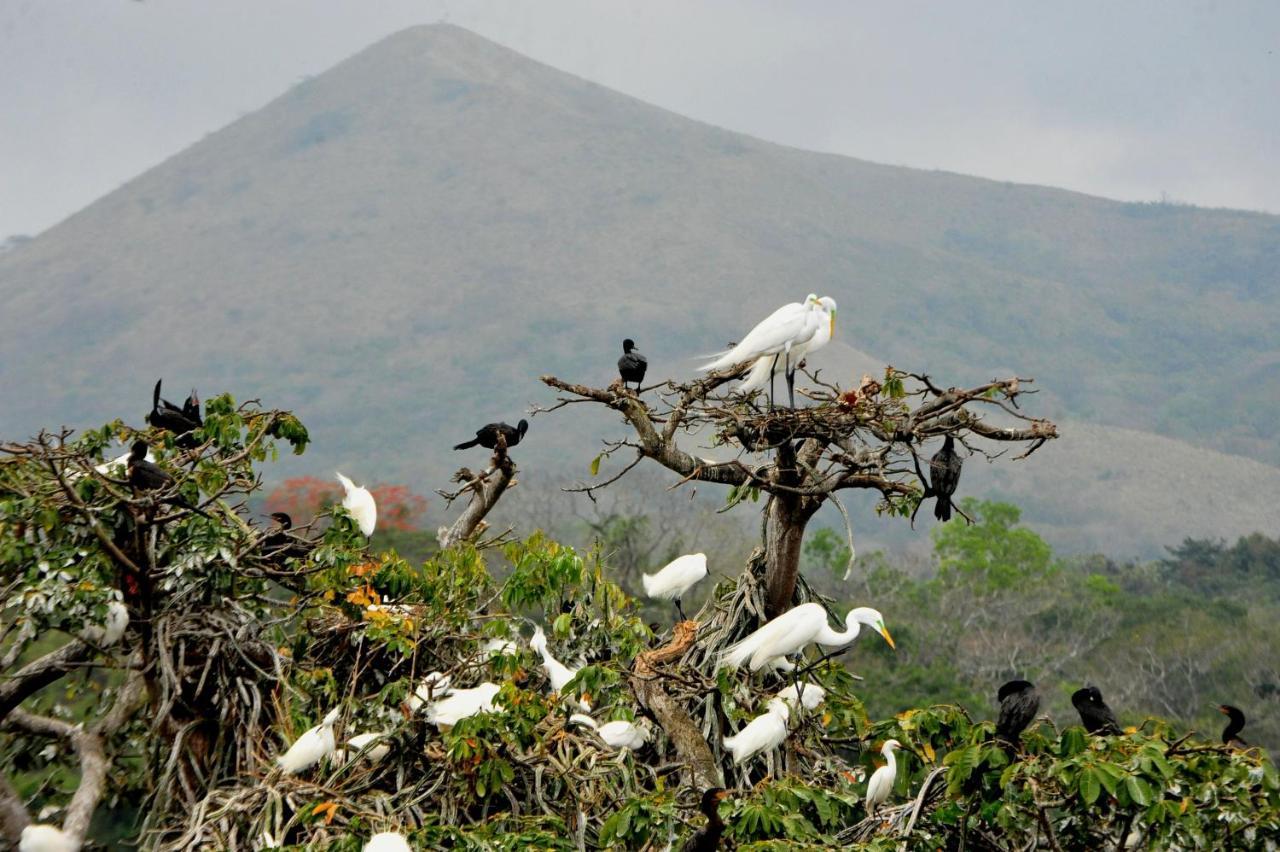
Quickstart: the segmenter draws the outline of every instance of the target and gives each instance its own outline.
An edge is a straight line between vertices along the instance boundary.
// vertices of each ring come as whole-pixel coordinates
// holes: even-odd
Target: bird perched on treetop
[[[798,652],[811,642],[830,647],[844,646],[854,641],[860,631],[860,625],[865,624],[876,630],[891,647],[895,647],[892,638],[884,624],[883,617],[878,611],[867,607],[852,608],[845,617],[846,630],[842,632],[831,629],[827,622],[827,613],[821,604],[811,602],[802,604],[771,620],[754,632],[725,650],[720,663],[735,669],[748,662],[751,670],[756,671],[775,660]]]
[[[1248,743],[1238,736],[1246,723],[1245,714],[1238,708],[1226,704],[1218,706],[1219,711],[1229,717],[1229,722],[1222,734],[1222,742],[1230,747],[1246,748]]]
[[[949,521],[952,513],[952,498],[958,486],[963,463],[962,457],[955,451],[953,435],[947,434],[943,446],[932,458],[930,462],[931,490],[936,497],[935,510],[935,519],[944,522]]]
[[[1075,691],[1070,698],[1079,715],[1083,725],[1089,733],[1103,735],[1120,735],[1121,728],[1112,710],[1105,702],[1099,689],[1095,686],[1090,685]]]
[[[704,791],[698,808],[707,818],[707,824],[693,833],[681,847],[681,852],[712,852],[719,849],[721,838],[726,826],[719,813],[719,804],[730,795],[725,789],[716,787]]]
[[[345,493],[342,505],[352,516],[356,521],[363,535],[370,538],[376,527],[377,515],[376,503],[370,491],[365,486],[356,486],[352,480],[337,471],[336,476],[344,488]]]
[[[818,301],[822,315],[819,320],[818,328],[814,335],[808,342],[794,347],[791,354],[791,359],[797,366],[809,356],[826,346],[832,339],[837,308],[835,300],[830,297],[821,297]],[[771,384],[779,371],[780,365],[776,356],[763,356],[758,358],[745,379],[735,389],[742,393],[750,393],[764,388],[767,382]]]
[[[477,431],[474,439],[454,446],[453,450],[461,450],[470,448],[478,445],[491,450],[496,449],[500,434],[505,440],[505,445],[508,449],[519,444],[528,430],[528,421],[522,418],[515,428],[504,422],[487,424]]]
[[[705,552],[680,556],[655,573],[642,575],[642,582],[646,596],[652,598],[673,600],[681,619],[685,620],[681,604],[682,597],[692,586],[708,575]]]
[[[1033,684],[1024,680],[1012,680],[1002,685],[998,692],[1000,710],[996,728],[996,739],[1009,750],[1016,750],[1021,732],[1026,728],[1035,717],[1039,708],[1040,698]]]
[[[624,354],[618,359],[617,367],[625,389],[630,382],[636,383],[637,393],[647,371],[647,360],[645,356],[635,349],[635,342],[629,338],[623,341]]]
[[[162,378],[156,382],[153,393],[153,408],[146,420],[153,426],[171,432],[175,437],[175,443],[180,447],[189,449],[198,445],[198,441],[190,433],[204,425],[200,413],[199,399],[194,388],[181,408],[168,401],[161,398]]]
[[[770,366],[770,376],[779,360],[783,364],[790,396],[790,404],[794,409],[794,372],[798,362],[792,354],[796,347],[809,342],[817,332],[820,322],[819,314],[823,309],[816,294],[809,294],[803,303],[788,303],[775,311],[759,323],[737,344],[701,368],[705,372],[722,369],[742,361],[755,360],[763,356],[773,356],[773,362]],[[771,402],[773,397],[771,380]]]

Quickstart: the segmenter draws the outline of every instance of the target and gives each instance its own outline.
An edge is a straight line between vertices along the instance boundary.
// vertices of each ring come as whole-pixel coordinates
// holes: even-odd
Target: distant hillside
[[[1260,214],[1114,202],[1057,190],[898,168],[789,149],[691,121],[529,60],[456,27],[435,24],[395,34],[182,152],[35,239],[0,255],[0,435],[22,436],[43,425],[86,424],[145,413],[154,376],[164,375],[176,395],[193,383],[207,394],[224,389],[299,411],[316,438],[312,470],[340,464],[363,478],[416,482],[428,492],[459,462],[447,448],[488,420],[517,418],[530,401],[548,398],[535,378],[545,372],[607,382],[622,336],[637,338],[657,374],[685,375],[695,354],[717,349],[773,307],[813,290],[839,299],[839,338],[883,362],[928,371],[955,385],[1016,369],[1045,389],[1034,404],[1051,417],[1158,432],[1190,445],[1081,428],[991,485],[1027,504],[1030,521],[1063,521],[1065,535],[1151,550],[1186,525],[1202,535],[1244,533],[1280,495],[1277,470],[1253,466],[1252,494],[1230,477],[1241,460],[1201,454],[1192,445],[1280,463],[1280,348],[1280,218]],[[522,462],[543,468],[583,469],[599,426],[563,416],[536,421]],[[848,349],[832,345],[822,361],[845,382],[855,374]],[[1205,475],[1182,490],[1168,489],[1165,474],[1186,465]],[[1147,501],[1121,490],[1106,472],[1132,478],[1131,489],[1167,492]],[[1213,495],[1170,505],[1171,493]]]

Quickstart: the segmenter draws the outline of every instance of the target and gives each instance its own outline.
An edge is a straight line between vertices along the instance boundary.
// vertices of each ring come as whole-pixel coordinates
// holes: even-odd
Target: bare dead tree
[[[477,474],[464,467],[454,474],[453,481],[462,484],[456,491],[437,490],[448,506],[465,494],[471,494],[470,501],[452,525],[438,529],[438,543],[443,550],[464,541],[471,541],[483,534],[487,526],[484,519],[496,505],[507,489],[518,484],[515,478],[516,466],[508,454],[505,438],[500,432],[497,436],[496,447],[488,468]],[[495,543],[506,535],[506,531],[484,543]]]
[[[604,443],[603,458],[630,451],[635,454],[619,473],[597,484],[576,487],[589,495],[618,481],[647,458],[680,475],[684,482],[706,482],[729,486],[729,506],[760,492],[769,495],[763,510],[763,557],[765,561],[766,617],[774,617],[790,607],[795,590],[804,531],[809,520],[829,500],[842,509],[837,493],[852,489],[872,489],[882,494],[881,511],[909,516],[929,486],[918,479],[917,447],[928,439],[950,435],[971,451],[994,461],[1005,453],[985,451],[979,442],[1027,444],[1017,459],[1023,459],[1058,434],[1054,423],[1026,415],[1017,404],[1032,379],[998,379],[967,389],[937,387],[928,376],[886,368],[884,384],[865,377],[859,389],[847,391],[811,375],[816,387],[806,394],[815,405],[808,408],[763,410],[727,386],[750,365],[746,362],[689,382],[669,381],[656,387],[656,400],[648,402],[616,381],[607,388],[594,388],[543,375],[542,382],[561,393],[555,404],[534,411],[543,414],[577,403],[596,403],[621,413],[634,434]],[[710,436],[714,445],[733,451],[718,458],[699,456],[686,447],[700,436]]]

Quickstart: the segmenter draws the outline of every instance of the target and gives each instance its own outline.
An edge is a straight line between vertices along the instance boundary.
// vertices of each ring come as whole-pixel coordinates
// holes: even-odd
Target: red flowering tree
[[[266,512],[286,512],[299,524],[304,523],[328,506],[341,501],[343,493],[339,483],[312,476],[289,478],[271,491],[264,500]],[[370,488],[378,509],[378,526],[380,530],[419,531],[428,504],[427,498],[413,492],[405,485],[382,484]]]

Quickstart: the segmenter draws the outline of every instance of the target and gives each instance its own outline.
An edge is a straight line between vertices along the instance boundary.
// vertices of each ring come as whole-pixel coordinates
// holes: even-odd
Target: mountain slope
[[[1072,193],[899,168],[783,148],[685,119],[529,60],[455,27],[436,25],[403,31],[351,58],[144,174],[36,239],[0,257],[0,434],[21,435],[43,425],[142,417],[156,374],[180,388],[224,389],[296,409],[315,432],[317,465],[339,462],[371,478],[437,483],[458,460],[446,449],[486,421],[517,418],[530,401],[547,399],[535,378],[543,372],[607,382],[622,336],[635,337],[658,375],[687,375],[694,355],[719,348],[778,304],[813,290],[839,299],[841,339],[894,364],[924,369],[957,385],[1014,369],[1039,381],[1038,407],[1047,415],[1153,431],[1274,463],[1280,364],[1272,330],[1280,319],[1280,218],[1259,214],[1113,202]],[[563,416],[531,430],[527,461],[550,467],[590,457],[594,430]],[[1055,496],[1037,487],[1029,517],[1052,514]],[[1144,523],[1133,506],[1119,523]],[[847,381],[849,364],[827,361]]]

